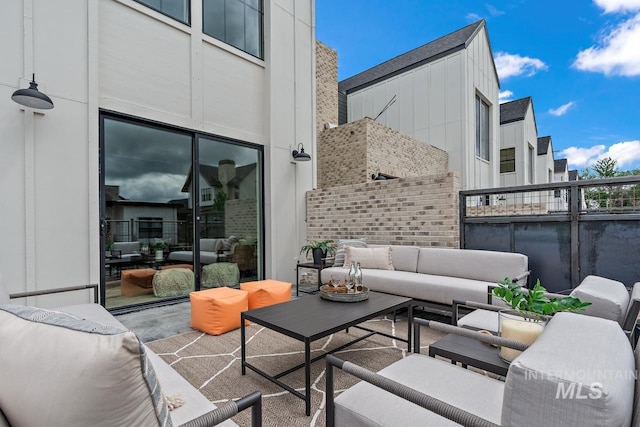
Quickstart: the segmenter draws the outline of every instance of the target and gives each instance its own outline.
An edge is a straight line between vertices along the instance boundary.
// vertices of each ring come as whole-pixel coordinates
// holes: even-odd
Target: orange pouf
[[[292,284],[275,280],[270,279],[260,281],[241,283],[240,288],[248,292],[248,306],[249,310],[292,300],[291,299],[291,290]]]
[[[193,271],[193,265],[189,264],[171,264],[169,265],[161,266],[160,269],[163,270],[175,268],[184,268],[189,269]]]
[[[248,292],[241,290],[223,287],[199,291],[190,293],[191,311],[191,327],[211,335],[219,335],[240,327],[241,323],[240,312],[248,310]]]
[[[133,297],[146,294],[153,294],[153,280],[156,270],[149,268],[145,268],[143,269],[133,269],[123,270],[121,273],[121,294],[128,297]]]

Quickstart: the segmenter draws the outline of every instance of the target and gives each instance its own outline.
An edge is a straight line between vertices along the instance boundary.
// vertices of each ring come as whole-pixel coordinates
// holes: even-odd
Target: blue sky
[[[485,19],[500,80],[501,100],[513,100],[532,95],[539,136],[551,135],[556,158],[568,158],[570,169],[583,169],[604,156],[616,159],[620,170],[640,168],[640,0],[572,0],[568,1],[530,0],[506,0],[489,2],[466,0],[316,0],[316,33],[318,40],[338,51],[339,80],[346,78],[481,19]]]

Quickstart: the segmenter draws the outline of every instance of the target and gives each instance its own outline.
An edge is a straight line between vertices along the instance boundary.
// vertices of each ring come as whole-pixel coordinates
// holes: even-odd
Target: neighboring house
[[[224,193],[226,200],[245,199],[255,199],[257,195],[256,181],[257,165],[254,163],[236,167],[235,162],[231,160],[221,160],[218,166],[199,164],[199,182],[200,198],[199,202],[202,207],[211,207],[215,202],[218,193]],[[193,192],[191,173],[187,179],[183,186],[181,191],[188,194],[188,206],[192,208],[193,204],[192,196]]]
[[[568,164],[567,159],[555,159],[554,162],[554,182],[565,182],[569,181],[569,177]],[[564,211],[568,210],[568,192],[565,188],[561,190],[555,190],[554,195],[553,209],[559,211]]]
[[[531,97],[524,98],[500,104],[500,186],[508,186],[527,185],[541,182],[536,177],[537,128],[533,104]]]
[[[0,272],[11,293],[99,282],[103,293],[106,289],[103,227],[107,216],[106,195],[110,186],[119,186],[121,199],[108,208],[129,206],[118,217],[180,218],[180,222],[198,224],[202,219],[197,205],[176,204],[175,212],[158,213],[162,206],[187,197],[180,191],[190,171],[196,175],[198,164],[218,165],[221,160],[231,160],[240,165],[256,165],[240,180],[228,180],[226,189],[251,220],[257,243],[258,278],[268,277],[293,282],[295,261],[306,239],[305,214],[305,192],[315,187],[315,41],[314,2],[310,0],[243,1],[183,0],[137,0],[39,1],[2,1],[0,16],[2,65],[0,69],[0,132],[2,139],[0,198],[10,203],[2,209]],[[11,101],[12,92],[27,86],[34,72],[41,91],[53,98],[54,110],[34,110]],[[313,161],[292,164],[292,148],[301,142]],[[58,305],[88,301],[90,292],[65,295]],[[193,226],[184,242],[197,244]],[[206,180],[193,186],[198,198]],[[154,208],[142,216],[141,208]]]
[[[482,20],[394,58],[347,79],[339,82],[339,124],[354,122],[366,117],[373,119],[415,139],[448,152],[448,169],[460,175],[462,189],[486,188],[499,186],[499,83],[485,21]]]
[[[536,164],[537,174],[536,173],[537,183],[550,183],[554,182],[554,159],[552,139],[551,136],[545,136],[537,138],[537,159]]]

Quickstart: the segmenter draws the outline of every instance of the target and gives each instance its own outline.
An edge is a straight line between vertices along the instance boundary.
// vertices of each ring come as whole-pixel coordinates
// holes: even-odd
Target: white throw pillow
[[[26,425],[39,426],[48,425],[85,426],[171,426],[168,409],[154,371],[147,358],[144,347],[133,332],[77,318],[66,313],[14,305],[1,305],[0,310],[0,400],[4,414],[11,425]]]
[[[345,261],[344,266],[349,268],[352,261],[360,264],[361,268],[365,268],[387,270],[394,270],[391,255],[391,247],[359,248],[349,246],[345,246]]]

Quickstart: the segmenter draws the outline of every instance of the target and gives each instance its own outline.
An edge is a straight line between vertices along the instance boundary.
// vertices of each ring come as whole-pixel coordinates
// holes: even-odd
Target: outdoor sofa
[[[640,400],[633,398],[637,388],[636,370],[640,365],[640,353],[635,352],[619,324],[610,320],[564,312],[552,317],[539,338],[511,363],[504,382],[442,360],[414,353],[375,374],[349,362],[345,362],[331,355],[327,357],[327,426],[347,426],[351,427],[399,425],[405,426],[448,425],[487,426],[562,426],[566,427],[638,425]],[[363,380],[339,394],[334,400],[334,366]],[[419,324],[427,324],[447,333],[460,328],[416,318],[415,336],[419,337]],[[477,332],[462,330],[461,334],[472,334],[482,341],[497,339]]]
[[[10,300],[32,296],[93,288],[97,299],[97,285],[93,285],[9,295],[0,280],[0,373],[0,427],[16,425],[119,426],[188,426],[237,425],[228,418],[247,408],[252,407],[252,427],[261,425],[261,392],[256,392],[218,408],[157,355],[144,345],[113,316],[99,304],[86,303],[47,310],[11,304]],[[184,404],[170,411],[163,395],[168,398],[169,404],[180,398]]]
[[[240,239],[231,235],[229,238],[204,238],[200,239],[200,262],[203,264],[209,264],[217,262],[219,257],[219,254],[225,257],[231,255],[233,246],[238,243]],[[193,251],[189,250],[171,251],[166,259],[178,263],[193,263]]]
[[[389,293],[439,305],[451,306],[454,300],[476,301],[482,303],[489,303],[488,288],[507,277],[526,286],[529,273],[527,256],[519,253],[462,249],[437,248],[393,245],[389,246],[375,245],[368,245],[364,248],[346,247],[346,251],[355,255],[343,258],[348,262],[351,258],[362,263],[362,284],[373,291]],[[328,283],[330,279],[343,279],[348,273],[348,267],[335,265],[321,270],[322,283]],[[341,260],[336,256],[338,264]]]

